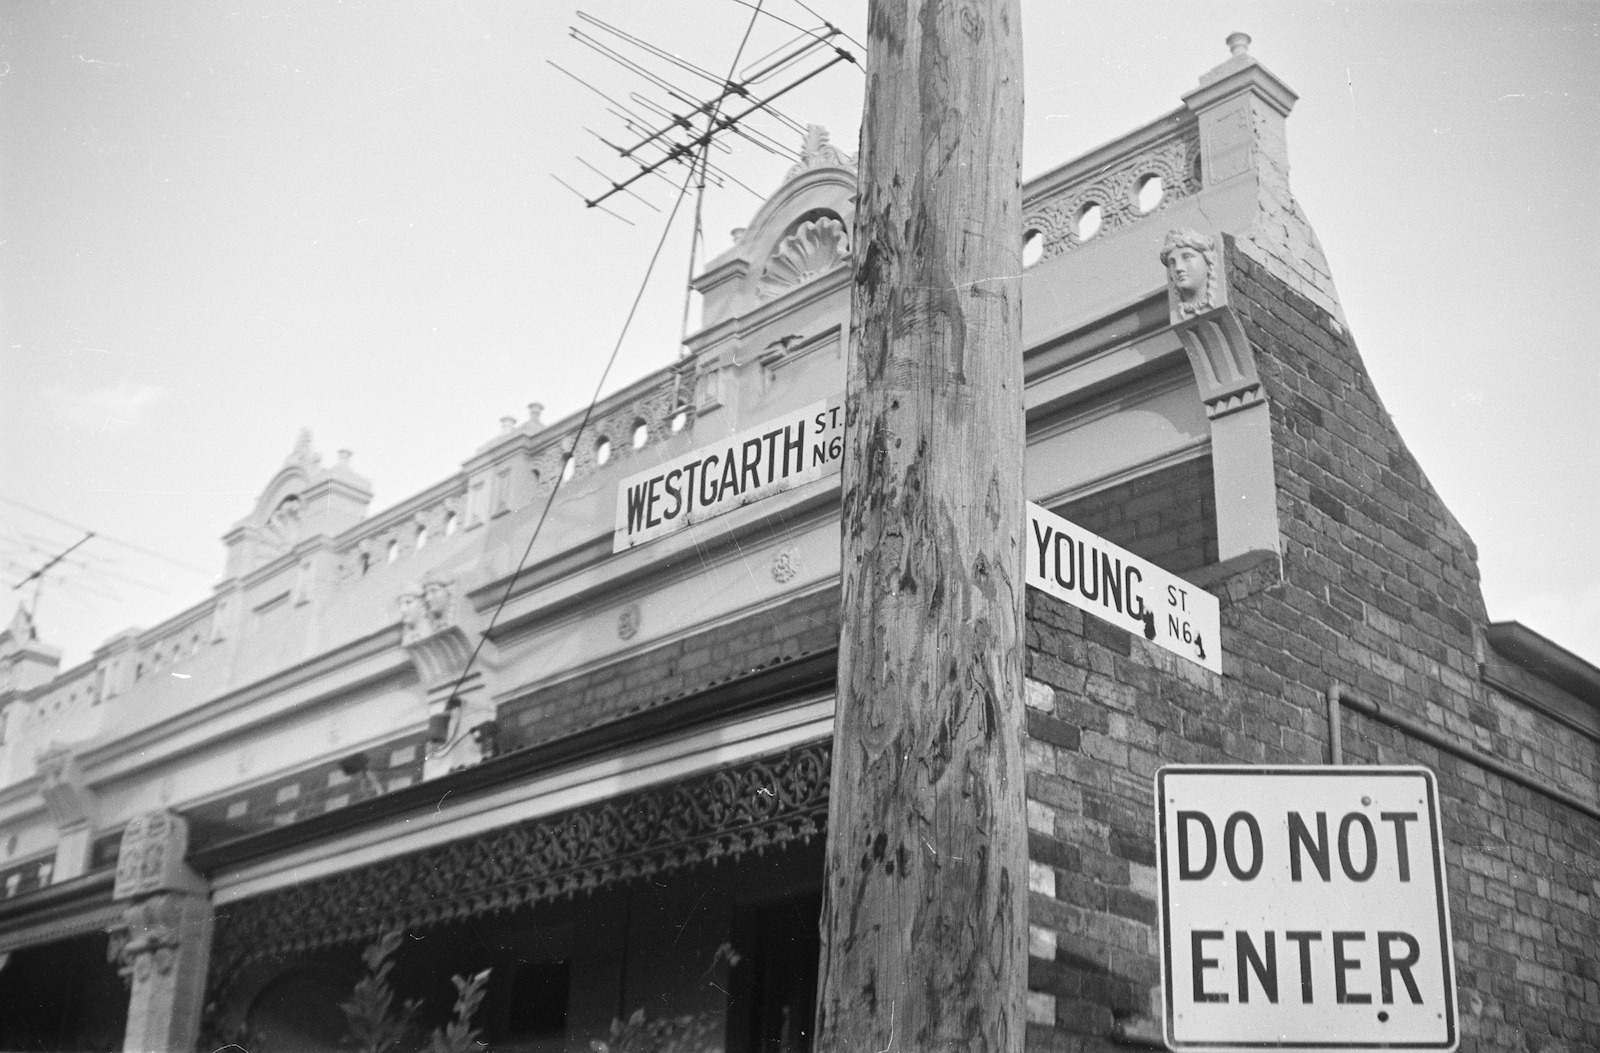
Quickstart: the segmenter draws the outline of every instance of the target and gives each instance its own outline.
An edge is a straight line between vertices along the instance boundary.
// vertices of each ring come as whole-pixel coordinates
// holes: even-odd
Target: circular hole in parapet
[[[561,479],[563,482],[571,479],[575,470],[575,459],[571,453],[564,456],[561,474]]]
[[[1135,204],[1139,212],[1144,213],[1151,212],[1160,204],[1164,194],[1164,184],[1162,178],[1156,174],[1147,174],[1138,181],[1135,192]]]
[[[649,429],[647,423],[642,419],[636,419],[633,425],[631,442],[634,449],[642,448],[649,442]]]
[[[1029,230],[1024,233],[1022,252],[1022,264],[1024,268],[1031,267],[1042,259],[1045,243],[1044,235],[1039,230]]]
[[[671,431],[675,433],[681,432],[687,424],[688,417],[687,410],[680,410],[671,417],[670,425]]]
[[[596,444],[595,451],[595,457],[597,465],[605,465],[609,460],[612,452],[611,443],[608,437],[601,436]]]
[[[1094,237],[1100,231],[1103,220],[1103,210],[1100,204],[1095,202],[1090,202],[1085,204],[1079,213],[1077,224],[1077,237],[1080,242],[1086,242]]]

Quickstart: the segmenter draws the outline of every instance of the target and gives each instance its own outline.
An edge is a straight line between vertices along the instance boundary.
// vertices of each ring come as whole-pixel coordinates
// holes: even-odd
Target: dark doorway
[[[733,919],[734,945],[742,951],[738,962],[730,972],[731,991],[727,1053],[811,1053],[820,948],[819,926],[821,893],[810,893],[751,904],[736,912]]]
[[[107,961],[108,937],[101,932],[12,951],[0,971],[0,1049],[11,1051],[108,1051],[122,1049],[129,996],[115,965]]]

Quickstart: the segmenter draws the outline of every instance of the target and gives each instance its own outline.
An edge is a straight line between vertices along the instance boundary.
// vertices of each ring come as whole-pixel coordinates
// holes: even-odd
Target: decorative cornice
[[[829,794],[831,743],[819,742],[556,815],[505,827],[487,833],[236,902],[218,917],[211,975],[213,995],[225,992],[232,979],[254,961],[369,939],[392,927],[416,928],[532,904],[635,879],[812,838],[825,829]]]

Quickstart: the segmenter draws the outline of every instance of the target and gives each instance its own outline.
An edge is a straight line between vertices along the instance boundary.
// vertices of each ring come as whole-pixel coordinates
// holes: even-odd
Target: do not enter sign
[[[1452,950],[1436,788],[1431,771],[1413,767],[1243,767],[1167,766],[1157,773],[1165,1036],[1170,1049],[1196,1051],[1277,1050],[1456,1049],[1457,1031]]]

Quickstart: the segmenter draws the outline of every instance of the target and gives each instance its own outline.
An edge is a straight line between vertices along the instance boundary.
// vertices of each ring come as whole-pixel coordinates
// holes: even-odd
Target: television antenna
[[[660,212],[645,194],[653,179],[677,187],[662,170],[685,165],[696,192],[688,271],[691,281],[703,241],[702,220],[706,188],[739,187],[761,201],[765,197],[733,174],[726,160],[736,141],[795,163],[800,155],[779,138],[806,132],[806,125],[777,108],[777,101],[841,63],[861,67],[849,35],[798,0],[793,1],[822,23],[808,27],[767,10],[765,0],[733,0],[753,12],[737,52],[725,75],[720,75],[587,12],[579,11],[569,36],[619,69],[632,84],[623,91],[608,91],[553,60],[549,64],[603,100],[606,113],[621,129],[585,129],[607,150],[599,163],[581,156],[575,159],[588,173],[576,179],[593,187],[595,176],[602,184],[587,192],[553,172],[552,177],[583,200],[585,205],[632,225],[633,221],[617,210],[626,200]],[[752,60],[743,58],[763,17],[779,29],[780,41]],[[691,292],[685,288],[683,335],[687,334]]]

